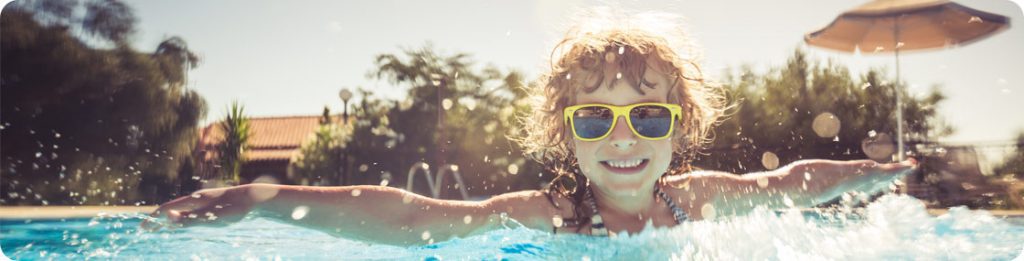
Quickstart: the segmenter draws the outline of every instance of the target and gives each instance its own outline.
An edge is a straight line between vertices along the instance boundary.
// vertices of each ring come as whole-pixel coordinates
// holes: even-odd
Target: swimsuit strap
[[[668,194],[661,190],[659,186],[655,186],[655,192],[661,199],[665,201],[668,207],[669,207],[673,214],[674,219],[676,220],[677,224],[681,224],[688,220],[688,216],[682,209],[678,207]]]
[[[591,236],[608,236],[608,231],[599,212],[593,195],[589,187],[585,193],[585,202],[593,214],[591,217]],[[668,194],[661,190],[659,186],[656,185],[654,189],[655,194],[661,199],[666,202],[667,205],[672,212],[677,224],[681,224],[689,219],[688,218],[687,214],[672,201]]]

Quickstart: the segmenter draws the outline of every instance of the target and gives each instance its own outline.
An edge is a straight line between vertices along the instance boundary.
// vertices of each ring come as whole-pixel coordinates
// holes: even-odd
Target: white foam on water
[[[537,259],[580,260],[585,257],[594,259],[761,260],[884,260],[900,259],[935,260],[1024,260],[1024,226],[1014,225],[984,212],[958,207],[939,217],[929,215],[920,201],[908,196],[887,195],[882,197],[856,213],[844,212],[816,215],[790,210],[757,209],[748,215],[707,221],[688,222],[671,228],[650,227],[632,236],[621,232],[615,239],[565,234],[553,235],[548,231],[527,229],[513,220],[506,221],[501,229],[465,238],[459,238],[422,246],[405,247],[376,244],[334,237],[325,233],[252,216],[228,227],[193,227],[152,233],[138,231],[132,224],[146,215],[101,217],[73,222],[52,223],[10,224],[6,228],[4,251],[13,258],[19,259],[43,256],[64,259],[95,257],[119,259],[177,259],[190,256],[205,259],[280,257],[284,259],[422,259],[426,257],[446,259]],[[11,246],[8,240],[19,240],[18,235],[32,235],[37,243],[30,248]],[[64,234],[82,234],[78,241],[89,240],[87,244],[67,245],[72,239],[61,239]],[[43,240],[41,232],[49,231],[51,239]],[[21,234],[21,230],[40,232]]]

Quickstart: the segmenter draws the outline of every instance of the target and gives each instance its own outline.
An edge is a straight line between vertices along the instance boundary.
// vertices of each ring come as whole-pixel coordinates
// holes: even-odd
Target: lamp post
[[[339,98],[341,98],[343,102],[343,119],[345,124],[347,124],[348,120],[348,107],[347,103],[351,98],[353,94],[346,87],[339,92]]]
[[[335,179],[335,185],[346,185],[342,183],[348,180],[347,175],[349,168],[349,152],[348,145],[346,145],[344,151],[344,155],[342,158],[343,162],[342,163],[341,169]],[[353,93],[346,88],[343,88],[339,93],[339,97],[343,102],[343,115],[342,124],[346,125],[349,123],[348,108],[348,102],[352,97]]]

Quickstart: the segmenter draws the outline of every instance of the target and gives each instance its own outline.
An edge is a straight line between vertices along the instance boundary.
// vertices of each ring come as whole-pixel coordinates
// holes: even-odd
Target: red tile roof
[[[247,160],[252,161],[289,161],[293,154],[297,153],[302,143],[311,137],[318,127],[321,116],[284,116],[282,117],[253,117],[249,119],[251,131],[247,149],[244,153]],[[203,151],[214,151],[218,143],[222,142],[224,134],[219,122],[215,122],[201,129],[198,148]],[[209,160],[215,159],[213,153],[203,153],[202,158]]]

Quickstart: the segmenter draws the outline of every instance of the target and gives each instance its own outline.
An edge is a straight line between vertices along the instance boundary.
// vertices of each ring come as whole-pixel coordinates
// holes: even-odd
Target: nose
[[[630,129],[626,120],[625,117],[620,117],[616,119],[615,127],[609,137],[611,145],[619,149],[628,149],[637,143],[637,139]]]

